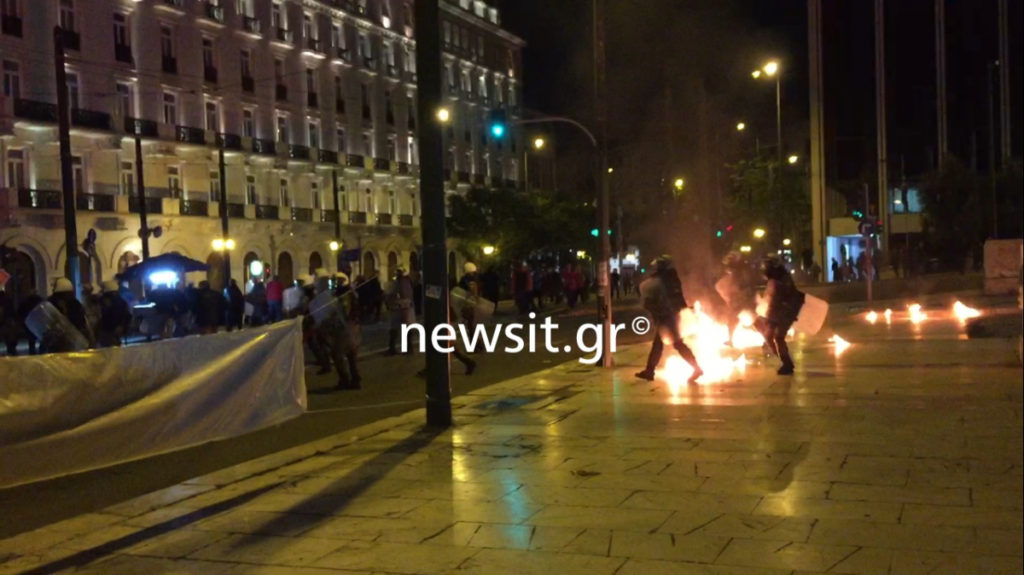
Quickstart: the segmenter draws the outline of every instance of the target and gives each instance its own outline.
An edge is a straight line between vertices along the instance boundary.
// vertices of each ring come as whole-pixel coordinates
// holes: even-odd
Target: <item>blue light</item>
[[[165,286],[173,288],[179,282],[179,277],[176,272],[169,270],[162,270],[151,273],[148,278],[151,283],[158,286]]]
[[[491,128],[492,135],[497,138],[503,137],[505,130],[505,125],[498,123],[494,123]]]

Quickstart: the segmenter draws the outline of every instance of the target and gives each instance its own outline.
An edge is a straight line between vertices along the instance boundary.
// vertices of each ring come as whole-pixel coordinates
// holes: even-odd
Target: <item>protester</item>
[[[229,332],[234,329],[242,329],[246,301],[244,296],[236,281],[233,277],[225,289],[225,299],[227,300],[226,323],[226,327]]]
[[[727,305],[727,317],[730,335],[734,332],[739,322],[739,315],[745,311],[754,313],[756,309],[757,286],[756,273],[752,269],[750,263],[744,258],[740,252],[732,251],[723,260],[725,274],[720,282],[721,289],[719,293]]]
[[[120,346],[130,327],[132,316],[128,304],[121,296],[118,281],[109,280],[102,283],[102,293],[99,299],[101,314],[97,336],[97,342],[100,347]]]
[[[29,330],[26,324],[26,320],[28,316],[38,305],[44,301],[42,297],[34,289],[30,289],[27,293],[17,309],[17,315],[23,332],[26,336],[30,355],[35,355],[40,352],[37,346],[38,340],[31,330]]]
[[[48,300],[61,314],[65,316],[78,331],[90,341],[89,328],[84,307],[75,296],[73,286],[69,279],[61,277],[54,280],[53,292]],[[68,351],[63,345],[44,341],[45,353]],[[70,339],[65,337],[61,339],[69,343]]]
[[[621,274],[617,268],[613,269],[609,277],[610,281],[611,295],[614,300],[619,300],[621,295],[620,290],[620,286]]]
[[[687,306],[678,275],[669,256],[661,256],[653,261],[651,265],[654,269],[653,275],[640,285],[644,308],[651,314],[654,326],[652,347],[644,370],[636,373],[636,377],[651,381],[655,376],[655,370],[660,361],[664,346],[662,337],[667,336],[671,339],[673,347],[694,369],[689,381],[694,383],[704,374],[692,351],[683,341],[680,333],[679,316],[680,311]]]
[[[348,284],[348,278],[339,272],[339,285],[333,290],[330,285],[330,277],[319,277],[316,281],[317,295],[310,304],[310,314],[316,323],[315,329],[316,337],[324,352],[321,362],[327,357],[333,361],[338,377],[337,389],[349,390],[361,388],[361,379],[358,369],[358,332],[350,327],[352,303],[351,299],[353,292]],[[321,363],[321,372],[325,373],[329,368],[329,364]]]
[[[511,280],[513,295],[516,307],[520,315],[527,315],[530,311],[534,293],[533,276],[527,262],[523,261],[513,272]]]
[[[571,263],[567,264],[561,275],[562,290],[564,291],[570,310],[575,307],[577,303],[580,291],[582,287],[582,278],[579,272],[575,270],[575,265]]]
[[[500,287],[501,281],[500,277],[492,265],[481,275],[481,292],[484,298],[494,302],[494,311],[496,312],[498,308],[498,304],[500,297]]]
[[[282,300],[283,313],[284,317],[289,318],[297,317],[300,313],[301,302],[303,295],[303,285],[308,282],[301,278],[295,280],[292,285],[283,291]]]
[[[266,301],[268,313],[268,322],[273,323],[283,320],[283,298],[284,286],[279,277],[275,275],[266,285]]]
[[[8,295],[6,291],[0,290],[0,338],[6,346],[7,356],[16,356],[18,343],[21,331],[21,324],[18,319],[17,312],[13,299]]]
[[[768,303],[763,334],[765,339],[783,363],[777,372],[780,375],[790,375],[794,373],[794,365],[785,339],[790,328],[795,321],[804,302],[805,297],[803,293],[797,290],[790,274],[777,258],[770,258],[765,261],[763,271],[768,283],[765,294]]]
[[[387,306],[390,312],[389,342],[387,355],[397,355],[397,345],[400,331],[403,325],[411,324],[415,322],[413,303],[413,287],[410,279],[403,268],[398,267],[387,297]]]
[[[197,328],[200,334],[211,334],[216,333],[225,316],[224,310],[225,306],[225,299],[222,295],[211,289],[209,282],[204,280],[199,285],[195,314],[195,320]]]

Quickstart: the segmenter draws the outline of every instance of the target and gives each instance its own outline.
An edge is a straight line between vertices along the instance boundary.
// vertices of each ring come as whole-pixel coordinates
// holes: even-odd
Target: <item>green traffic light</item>
[[[717,230],[716,233],[716,237],[720,238],[723,236],[723,232],[721,230]]]
[[[590,233],[593,237],[597,237],[599,236],[599,232],[597,228],[593,228]]]

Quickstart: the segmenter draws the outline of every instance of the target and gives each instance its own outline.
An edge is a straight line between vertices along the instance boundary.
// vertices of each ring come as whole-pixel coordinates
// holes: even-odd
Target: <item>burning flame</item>
[[[962,324],[966,322],[969,319],[978,317],[982,314],[979,310],[969,307],[959,301],[956,301],[953,306],[953,313]]]
[[[887,308],[884,313],[885,320],[887,325],[891,324],[892,318],[892,310]]]
[[[874,324],[878,321],[878,315],[874,310],[870,311],[866,314],[866,318],[869,323]]]
[[[835,355],[838,357],[847,349],[851,346],[851,343],[842,338],[838,334],[834,334],[828,341],[834,344]]]
[[[915,303],[908,306],[909,318],[912,323],[916,325],[922,322],[927,318],[927,314],[922,311],[920,304]]]

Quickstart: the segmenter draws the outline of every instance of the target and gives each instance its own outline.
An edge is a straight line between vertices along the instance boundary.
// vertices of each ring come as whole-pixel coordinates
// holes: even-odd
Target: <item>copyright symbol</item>
[[[635,334],[640,335],[644,335],[648,333],[651,327],[651,323],[649,319],[644,316],[638,316],[632,320],[631,327]]]

